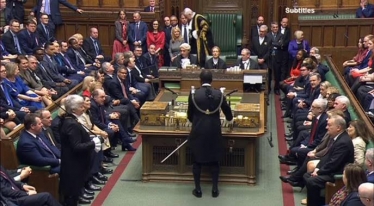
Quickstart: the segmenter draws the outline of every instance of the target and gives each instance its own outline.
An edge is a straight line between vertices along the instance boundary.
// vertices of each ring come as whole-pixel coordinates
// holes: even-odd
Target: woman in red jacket
[[[147,47],[148,49],[150,45],[153,44],[156,46],[156,54],[158,54],[158,60],[159,58],[158,65],[160,67],[164,65],[163,53],[162,50],[164,48],[165,42],[165,33],[159,29],[159,24],[158,20],[154,20],[152,23],[152,29],[149,29],[151,30],[147,32]]]

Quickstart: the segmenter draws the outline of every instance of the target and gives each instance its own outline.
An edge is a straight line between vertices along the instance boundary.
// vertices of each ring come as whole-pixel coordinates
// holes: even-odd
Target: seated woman
[[[349,164],[345,166],[343,173],[343,181],[345,186],[339,190],[339,191],[334,194],[330,201],[329,206],[364,206],[360,199],[358,195],[358,187],[363,183],[367,182],[367,177],[363,168],[360,166],[356,164]]]
[[[304,51],[306,50],[299,50],[296,55],[296,57],[293,62],[291,68],[289,77],[280,83],[280,87],[284,94],[286,94],[288,93],[287,89],[289,85],[293,85],[293,84],[295,81],[300,75],[301,74],[300,69],[302,64],[304,60],[307,56],[307,53]]]
[[[7,74],[6,76],[5,83],[9,85],[12,89],[10,93],[12,97],[13,96],[14,99],[18,99],[19,103],[23,106],[30,106],[35,107],[38,109],[44,108],[44,106],[42,103],[42,98],[38,95],[31,91],[30,88],[25,85],[23,81],[19,76],[19,69],[17,64],[12,62],[5,64],[5,66]],[[30,112],[34,112],[36,111],[32,111]]]
[[[177,26],[175,27],[173,27],[171,31],[171,37],[172,37],[169,44],[169,48],[168,48],[171,59],[171,62],[173,62],[176,57],[180,54],[180,47],[184,42],[183,38],[182,37],[180,28]]]
[[[96,83],[95,78],[92,76],[86,76],[83,81],[82,88],[83,93],[81,94],[84,96],[91,97],[91,92],[95,89]]]
[[[343,64],[343,65],[345,72],[344,74],[348,74],[353,67],[360,65],[363,60],[365,57],[367,53],[367,49],[364,46],[363,42],[363,38],[361,37],[358,41],[358,50],[356,55],[350,60],[345,61]]]
[[[364,165],[365,157],[366,146],[369,142],[370,135],[368,129],[367,131],[367,126],[364,121],[360,120],[354,120],[349,123],[349,127],[347,128],[347,132],[350,137],[351,137],[354,147],[354,153],[355,159],[354,163],[359,165],[362,166]]]
[[[38,95],[42,97],[44,104],[48,106],[48,105],[52,104],[52,95],[56,94],[56,92],[52,90],[48,90],[48,89],[44,87],[41,81],[38,77],[33,75],[30,71],[29,68],[37,67],[37,61],[35,57],[30,55],[27,59],[25,55],[21,55],[17,57],[16,62],[18,65],[20,71],[19,75],[22,79],[25,85],[29,87],[30,89]]]

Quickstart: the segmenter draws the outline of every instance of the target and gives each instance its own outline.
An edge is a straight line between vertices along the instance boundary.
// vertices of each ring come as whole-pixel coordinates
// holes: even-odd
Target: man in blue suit
[[[23,51],[28,55],[32,55],[35,49],[39,46],[39,42],[37,38],[36,31],[36,26],[37,28],[36,22],[32,21],[28,21],[26,24],[26,29],[21,30],[18,34],[18,37],[20,45]]]
[[[368,0],[361,0],[360,2],[360,6],[356,11],[356,18],[373,18],[374,16],[374,5],[373,5],[369,3],[368,4]]]
[[[55,146],[47,139],[42,131],[43,125],[41,120],[37,114],[28,114],[25,116],[24,123],[25,129],[22,133],[18,142],[17,147],[17,155],[21,164],[35,165],[40,167],[47,166],[51,167],[50,174],[60,173],[61,154],[59,149]]]
[[[48,15],[51,20],[50,24],[53,28],[55,31],[55,27],[62,24],[61,12],[60,11],[60,5],[58,4],[62,4],[70,9],[78,12],[79,13],[83,13],[83,9],[79,9],[75,6],[71,4],[66,0],[37,0],[37,4],[34,8],[34,12],[37,16],[39,20],[40,15],[44,13]],[[44,7],[43,5],[43,1],[45,5]]]
[[[145,22],[141,21],[141,17],[139,12],[134,12],[133,16],[134,22],[135,23],[130,24],[129,32],[128,36],[128,40],[130,47],[131,51],[134,51],[135,46],[141,46],[143,51],[143,52],[147,51],[147,45],[146,41],[147,35],[147,29],[148,31],[147,25]]]

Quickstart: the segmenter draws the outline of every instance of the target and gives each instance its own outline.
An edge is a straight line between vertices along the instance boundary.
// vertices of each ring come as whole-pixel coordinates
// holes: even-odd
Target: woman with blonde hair
[[[113,60],[116,53],[122,53],[130,50],[129,46],[127,42],[128,40],[128,35],[129,23],[126,18],[126,14],[125,10],[120,10],[118,13],[118,17],[116,21],[115,22],[115,39],[113,43],[112,58]]]
[[[82,91],[83,91],[82,95],[89,97],[91,97],[91,93],[95,87],[96,83],[95,78],[92,76],[86,76],[83,81],[82,86]]]
[[[171,63],[177,57],[180,52],[180,47],[184,42],[183,37],[182,39],[181,31],[179,27],[173,27],[171,31],[171,37],[172,37],[169,44],[169,48],[168,48],[171,59]]]
[[[289,43],[288,50],[291,60],[291,63],[296,57],[297,51],[302,50],[300,49],[305,50],[305,51],[308,55],[310,51],[310,47],[308,41],[305,40],[303,31],[299,30],[298,30],[294,32],[295,39],[290,41]]]

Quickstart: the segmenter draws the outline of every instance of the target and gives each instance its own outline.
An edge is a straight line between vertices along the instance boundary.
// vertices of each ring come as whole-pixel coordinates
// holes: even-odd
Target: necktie
[[[47,13],[45,14],[50,15],[51,14],[50,9],[50,0],[45,0],[44,3],[45,1],[44,8],[44,13]]]
[[[17,49],[18,54],[22,54],[20,45],[18,39],[19,38],[15,35],[13,35],[15,47],[16,51]]]
[[[82,56],[78,51],[74,50],[75,53],[77,57],[77,64],[79,65],[78,59],[81,60],[84,65],[86,64],[85,60]]]
[[[188,43],[187,31],[187,27],[188,26],[184,25],[184,32],[183,36],[185,44],[186,43]]]
[[[276,33],[273,33],[273,38],[275,41],[276,35]]]
[[[151,12],[154,12],[154,7],[151,7]]]
[[[136,31],[135,40],[138,41],[139,41],[141,37],[140,38],[140,34],[139,23],[136,23]]]
[[[53,80],[48,72],[42,64],[41,63],[39,64],[42,69],[46,74],[45,77],[46,77],[48,81],[53,81]]]
[[[314,136],[316,132],[318,124],[318,119],[316,119],[315,124],[314,123],[313,127],[311,131],[309,143],[310,145],[314,140]]]
[[[1,87],[4,93],[7,100],[9,106],[13,107],[13,103],[9,95],[9,93],[6,86],[4,82],[2,82],[1,85]]]
[[[52,154],[55,159],[56,157],[55,155],[52,151],[43,140],[39,137],[37,137],[38,139],[47,150],[48,151]]]
[[[65,60],[68,64],[70,68],[70,69],[75,70],[73,66],[71,64],[69,60],[66,56],[63,56]]]
[[[48,42],[50,38],[49,37],[49,31],[47,26],[45,25],[43,25],[46,35],[47,39]]]
[[[8,175],[0,169],[0,175],[11,184],[12,188],[12,189],[17,191],[20,190],[14,183]]]
[[[45,130],[46,133],[49,139],[52,144],[52,145],[56,146],[51,135],[48,131],[49,130]]]
[[[101,105],[99,109],[100,109],[101,120],[103,124],[104,122],[105,124],[104,111],[102,107]]]
[[[96,54],[97,57],[99,54],[99,49],[98,44],[96,40],[93,40]]]
[[[128,98],[125,85],[124,84],[121,80],[119,80],[121,85],[122,91],[125,98]]]

